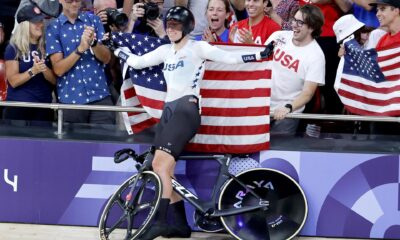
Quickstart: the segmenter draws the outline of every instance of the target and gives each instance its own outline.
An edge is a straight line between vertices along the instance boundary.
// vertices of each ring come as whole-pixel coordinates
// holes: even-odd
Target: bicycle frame
[[[176,179],[172,178],[172,184],[173,190],[192,205],[203,214],[208,217],[218,217],[234,215],[246,212],[252,211],[263,208],[267,208],[269,206],[269,202],[263,199],[259,196],[250,188],[243,183],[228,171],[229,166],[232,156],[230,155],[191,155],[189,156],[180,156],[179,159],[214,159],[218,161],[220,165],[218,176],[216,183],[213,189],[212,194],[211,200],[205,202],[198,198],[198,196],[193,193],[180,184]],[[215,204],[220,190],[223,186],[227,180],[232,178],[239,184],[246,189],[246,191],[250,193],[259,199],[259,206],[251,206],[238,208],[234,208],[221,210],[215,209]]]

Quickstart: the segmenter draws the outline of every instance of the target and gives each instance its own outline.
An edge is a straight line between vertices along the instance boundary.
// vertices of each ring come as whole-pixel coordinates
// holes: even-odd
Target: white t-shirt
[[[168,102],[173,101],[186,95],[194,95],[199,97],[200,87],[200,82],[203,77],[205,69],[205,60],[207,59],[216,62],[220,62],[230,64],[244,63],[244,60],[255,59],[259,60],[261,58],[259,53],[230,52],[222,50],[203,41],[197,41],[189,40],[184,47],[177,51],[174,48],[172,44],[163,45],[151,52],[141,56],[138,56],[131,54],[126,63],[133,68],[139,69],[157,65],[164,62],[163,74],[167,84],[167,95],[165,101]]]
[[[372,31],[371,32],[369,36],[367,41],[364,46],[365,49],[370,49],[375,48],[377,44],[383,35],[385,35],[387,32],[379,28]]]
[[[274,49],[272,67],[271,112],[276,108],[292,102],[302,91],[305,81],[315,82],[321,85],[325,85],[325,58],[323,52],[317,42],[314,40],[306,46],[299,47],[294,45],[292,41],[293,35],[293,31],[279,31],[274,33],[267,39],[267,44],[273,40],[275,41],[276,45]],[[304,109],[304,105],[303,107],[294,111],[295,112],[302,112]]]

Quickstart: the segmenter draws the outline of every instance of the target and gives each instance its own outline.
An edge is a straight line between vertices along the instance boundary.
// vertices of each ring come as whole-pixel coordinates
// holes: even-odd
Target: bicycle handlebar
[[[126,160],[130,157],[134,158],[135,160],[137,157],[137,156],[134,150],[126,148],[127,149],[122,149],[116,152],[115,151],[114,158],[114,162],[116,163],[120,163]]]

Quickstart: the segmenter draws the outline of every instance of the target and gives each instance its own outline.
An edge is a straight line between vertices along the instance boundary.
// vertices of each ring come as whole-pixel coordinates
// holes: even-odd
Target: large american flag
[[[223,64],[207,61],[205,74],[201,86],[201,126],[198,132],[185,149],[189,151],[231,153],[249,153],[269,149],[269,111],[271,76],[268,61],[233,65]],[[130,78],[125,80],[121,89],[122,106],[130,106],[143,107],[147,113],[124,113],[125,124],[129,133],[138,132],[157,123],[161,115],[165,96],[166,86],[161,69],[163,64],[159,66],[140,70],[129,68]],[[119,33],[113,36],[114,42],[121,46],[126,46],[135,54],[142,55],[165,43],[159,39],[141,35]],[[264,47],[221,45],[218,46],[229,51],[241,51],[245,50],[260,51]]]
[[[345,43],[345,51],[343,71],[341,75],[336,79],[340,79],[340,83],[337,85],[339,97],[347,109],[352,113],[361,115],[384,116],[400,116],[400,46],[399,44],[383,49],[374,49],[364,50],[354,39]]]

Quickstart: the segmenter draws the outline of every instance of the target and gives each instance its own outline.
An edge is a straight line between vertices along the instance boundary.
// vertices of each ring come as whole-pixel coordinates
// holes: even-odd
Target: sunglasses
[[[80,0],[65,0],[65,2],[69,4],[73,2],[79,3],[82,1]]]

